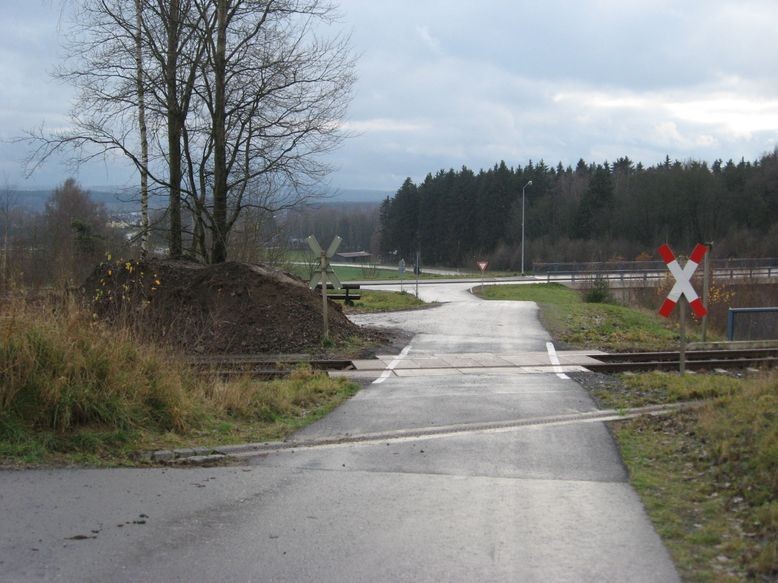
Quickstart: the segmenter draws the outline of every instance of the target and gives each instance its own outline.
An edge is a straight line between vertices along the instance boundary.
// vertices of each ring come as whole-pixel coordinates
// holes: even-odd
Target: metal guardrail
[[[666,269],[663,261],[613,261],[611,262],[560,262],[556,263],[546,262],[534,262],[531,269],[536,273],[561,272],[570,273],[574,272],[578,273],[583,272],[656,271]],[[719,270],[736,270],[765,269],[770,268],[778,273],[778,258],[755,258],[731,259],[713,258],[711,262],[711,268]]]
[[[666,268],[661,270],[655,270],[591,271],[546,272],[546,281],[549,283],[555,280],[569,280],[573,282],[601,279],[610,280],[637,280],[660,279],[666,276],[668,272]]]
[[[663,263],[661,269],[602,270],[574,271],[556,271],[544,273],[547,282],[558,280],[583,281],[599,279],[612,280],[637,280],[662,279],[670,274]],[[778,277],[778,266],[774,267],[724,268],[713,268],[713,278],[719,280],[726,279],[733,280],[738,279],[765,278]]]
[[[757,307],[753,308],[730,308],[728,312],[727,325],[727,337],[728,341],[739,340],[769,340],[778,339],[778,307]]]

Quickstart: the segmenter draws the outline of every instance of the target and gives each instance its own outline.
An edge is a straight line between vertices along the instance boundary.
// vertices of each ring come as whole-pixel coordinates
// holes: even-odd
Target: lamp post
[[[532,182],[533,181],[529,180],[522,189],[522,208],[521,231],[521,275],[524,276],[525,274],[525,191],[528,186],[532,186]]]

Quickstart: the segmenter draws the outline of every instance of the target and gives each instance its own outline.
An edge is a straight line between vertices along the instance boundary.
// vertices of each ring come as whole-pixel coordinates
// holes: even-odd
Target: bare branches
[[[79,89],[69,127],[55,132],[37,131],[27,135],[33,145],[28,168],[30,172],[54,154],[68,152],[76,164],[98,156],[123,155],[138,168],[142,186],[147,179],[169,190],[170,254],[176,256],[182,253],[181,203],[193,222],[191,247],[214,262],[226,259],[228,236],[244,209],[285,209],[307,200],[330,169],[319,157],[337,147],[345,137],[338,128],[352,96],[355,62],[346,35],[324,40],[315,34],[337,17],[333,4],[320,0],[82,0],[69,59],[57,74]],[[205,251],[205,239],[210,238],[211,250]]]

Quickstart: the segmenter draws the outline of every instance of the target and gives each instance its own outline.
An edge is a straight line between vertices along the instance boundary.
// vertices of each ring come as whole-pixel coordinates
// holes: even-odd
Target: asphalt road
[[[418,430],[418,437],[293,449],[252,458],[242,467],[201,469],[0,471],[0,580],[134,581],[678,581],[677,573],[629,483],[612,439],[603,423],[532,424],[535,417],[595,410],[595,405],[575,382],[552,374],[505,375],[492,372],[484,374],[390,377],[368,386],[334,413],[295,436],[298,441],[382,431]],[[360,321],[402,327],[416,333],[403,355],[543,351],[549,338],[538,322],[533,303],[480,302],[458,285],[424,286],[424,295],[448,303],[426,311],[360,317]],[[431,435],[428,430],[443,426],[474,424],[507,420],[529,420],[526,426]]]

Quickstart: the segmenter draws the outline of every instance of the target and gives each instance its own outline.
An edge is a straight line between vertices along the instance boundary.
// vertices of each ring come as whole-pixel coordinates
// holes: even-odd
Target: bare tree
[[[330,170],[318,156],[338,146],[344,137],[338,127],[350,100],[354,80],[354,58],[348,49],[348,37],[338,36],[325,41],[316,35],[317,26],[332,22],[336,15],[333,4],[317,0],[194,0],[200,16],[198,22],[207,26],[203,31],[206,56],[199,94],[207,118],[205,142],[212,157],[206,162],[211,169],[211,207],[205,215],[211,238],[211,261],[225,261],[229,233],[243,209],[253,206],[273,211],[298,204],[310,195],[310,187],[320,181]]]
[[[143,54],[143,0],[135,0],[135,15],[136,19],[135,36],[136,84],[138,107],[138,120],[141,155],[140,177],[141,231],[141,253],[144,259],[148,251],[149,223],[148,200],[148,170],[149,152],[148,135],[146,121],[145,90]]]
[[[97,157],[110,157],[117,151],[131,161],[139,171],[143,240],[147,240],[149,179],[169,190],[169,251],[172,256],[181,256],[181,216],[180,129],[187,105],[179,102],[180,94],[191,95],[191,88],[188,93],[179,91],[179,54],[186,54],[189,49],[182,46],[181,24],[178,12],[181,0],[170,3],[164,0],[75,0],[75,21],[67,48],[70,57],[55,74],[77,88],[77,98],[71,110],[69,129],[47,133],[44,129],[31,132],[28,138],[34,146],[28,160],[29,174],[55,153],[67,153],[75,166]],[[160,146],[166,140],[167,148]]]
[[[183,252],[181,198],[193,194],[182,187],[184,168],[182,151],[194,90],[197,80],[204,48],[198,31],[201,27],[197,20],[198,14],[193,7],[192,0],[146,0],[152,8],[155,18],[155,27],[147,27],[147,38],[155,64],[161,72],[164,84],[155,85],[155,92],[165,117],[167,138],[166,167],[168,176],[170,229],[169,244],[169,254],[173,257],[180,257]]]
[[[336,18],[334,6],[322,0],[81,0],[81,32],[72,51],[78,58],[60,74],[79,88],[79,97],[72,114],[72,129],[48,135],[42,131],[33,136],[38,148],[31,155],[32,166],[70,146],[79,162],[117,150],[133,162],[141,174],[141,198],[146,201],[144,181],[151,180],[169,190],[170,255],[176,257],[183,253],[181,203],[191,214],[191,251],[212,263],[226,260],[228,236],[244,208],[258,208],[271,212],[293,206],[307,199],[330,170],[319,155],[336,148],[345,136],[338,129],[352,95],[355,61],[344,35],[324,40],[317,33]]]

